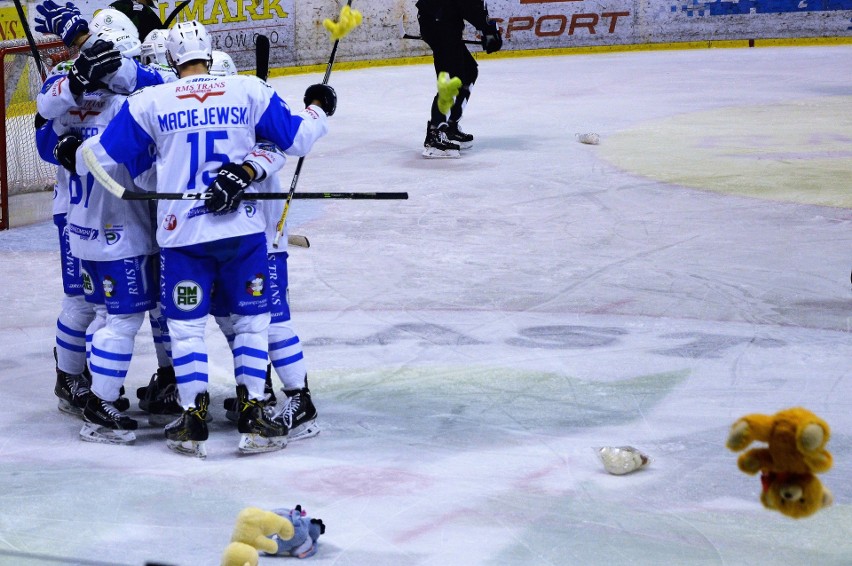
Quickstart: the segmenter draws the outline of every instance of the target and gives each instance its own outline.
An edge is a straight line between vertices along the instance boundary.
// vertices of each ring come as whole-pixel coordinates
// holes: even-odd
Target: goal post
[[[9,197],[23,194],[52,191],[55,178],[55,166],[42,161],[38,154],[35,141],[35,129],[36,97],[41,88],[43,80],[34,61],[31,49],[25,38],[0,41],[0,58],[2,65],[0,72],[0,91],[4,94],[0,108],[0,128],[2,128],[0,156],[0,230],[10,229]],[[59,40],[37,40],[37,47],[44,66],[48,70],[71,55],[67,47]]]

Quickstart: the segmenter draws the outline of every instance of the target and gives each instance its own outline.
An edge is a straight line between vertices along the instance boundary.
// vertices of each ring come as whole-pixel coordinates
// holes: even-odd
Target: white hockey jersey
[[[80,259],[95,261],[108,261],[155,253],[158,249],[154,240],[153,223],[149,203],[145,201],[126,201],[116,198],[97,182],[91,174],[71,174],[66,176],[69,202],[67,224],[72,255]],[[78,105],[65,114],[53,120],[53,127],[58,137],[67,133],[74,133],[82,139],[95,138],[103,131],[122,106],[126,97],[102,90],[78,96]],[[125,167],[119,167],[114,173],[116,180],[125,186],[132,187],[133,181]]]
[[[95,156],[109,173],[113,173],[117,164],[125,164],[135,178],[151,167],[156,167],[157,192],[204,193],[223,165],[233,162],[241,163],[253,148],[257,139],[269,140],[283,150],[294,155],[306,155],[316,140],[327,133],[326,114],[319,108],[312,105],[296,116],[269,85],[256,77],[193,75],[171,83],[144,89],[133,94],[97,142],[90,145]],[[178,247],[263,232],[266,224],[256,207],[243,204],[233,213],[210,213],[201,200],[159,200],[157,216],[157,241],[161,247]],[[78,160],[78,171],[85,170],[82,158]],[[153,144],[157,152],[148,151]]]

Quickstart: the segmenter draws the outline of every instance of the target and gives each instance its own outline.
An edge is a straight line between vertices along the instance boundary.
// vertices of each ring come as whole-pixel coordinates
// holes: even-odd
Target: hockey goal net
[[[41,160],[36,149],[34,120],[36,110],[35,101],[44,80],[36,64],[30,47],[25,39],[0,41],[0,54],[3,64],[0,76],[0,89],[4,96],[3,103],[0,107],[2,134],[2,155],[5,159],[0,160],[0,230],[9,229],[9,196],[42,191],[52,191],[55,175],[55,166]],[[58,62],[68,58],[71,54],[61,41],[38,40],[37,48],[46,73]]]

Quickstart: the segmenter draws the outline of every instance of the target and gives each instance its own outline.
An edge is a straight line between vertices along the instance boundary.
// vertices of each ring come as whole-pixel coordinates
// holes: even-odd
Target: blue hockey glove
[[[498,51],[502,48],[503,42],[496,20],[489,20],[488,25],[485,29],[481,30],[482,35],[481,42],[483,48],[487,54],[490,54]]]
[[[213,212],[228,212],[236,210],[242,199],[244,192],[252,182],[249,173],[238,163],[227,163],[218,173],[216,178],[206,191],[211,197],[205,201],[206,208]]]
[[[72,2],[67,2],[65,6],[60,6],[52,0],[46,0],[41,4],[37,5],[36,10],[43,16],[35,18],[36,25],[34,29],[41,33],[48,33],[60,36],[65,45],[70,47],[77,36],[81,33],[88,32],[88,22],[83,18],[79,9]]]
[[[277,509],[272,511],[277,514],[290,520],[294,527],[294,536],[288,540],[283,540],[275,534],[271,537],[278,545],[278,550],[274,555],[279,556],[290,556],[302,559],[312,556],[318,551],[318,539],[325,531],[325,526],[322,520],[308,517],[302,509],[300,504],[293,509]]]

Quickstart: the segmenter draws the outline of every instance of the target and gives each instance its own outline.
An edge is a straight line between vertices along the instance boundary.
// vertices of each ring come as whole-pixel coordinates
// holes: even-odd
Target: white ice
[[[0,564],[217,565],[240,509],[301,506],[328,526],[312,564],[371,566],[504,565],[852,565],[850,342],[850,184],[852,169],[852,47],[837,46],[621,53],[535,58],[485,58],[462,125],[477,138],[460,160],[424,160],[420,155],[435,78],[430,64],[332,73],[340,101],[329,134],[306,160],[298,188],[305,191],[409,191],[408,201],[294,201],[290,231],[310,237],[311,249],[290,249],[290,298],[295,326],[303,341],[323,433],[273,454],[237,456],[238,433],[224,419],[221,402],[234,388],[225,340],[209,325],[214,415],[206,462],[168,452],[159,428],[141,426],[135,446],[97,445],[78,441],[80,422],[56,411],[52,349],[61,291],[55,230],[49,222],[0,234]],[[730,424],[748,412],[772,413],[791,406],[805,406],[832,425],[833,469],[820,477],[836,496],[834,506],[796,521],[760,506],[760,479],[742,474],[724,444]],[[620,477],[605,473],[594,447],[632,445],[651,456],[648,468]],[[147,382],[156,365],[148,328],[144,328],[126,385],[137,417],[134,391]],[[306,86],[322,79],[315,74],[274,79],[272,84],[296,108]],[[599,146],[578,144],[575,133],[599,133]],[[261,566],[293,559],[261,557]],[[288,186],[295,159],[281,177]]]

